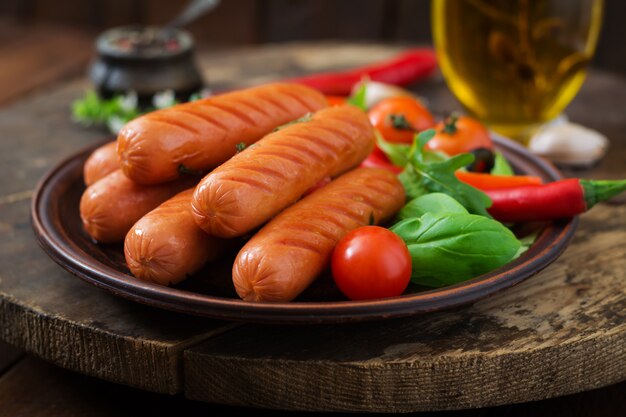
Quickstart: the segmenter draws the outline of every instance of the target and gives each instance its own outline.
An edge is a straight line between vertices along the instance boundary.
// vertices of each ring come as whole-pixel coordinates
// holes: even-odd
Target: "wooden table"
[[[76,77],[84,71],[84,67],[90,58],[92,45],[95,38],[95,33],[61,27],[42,24],[34,25],[21,25],[14,21],[5,17],[0,17],[0,56],[2,60],[0,67],[0,106],[23,96],[36,88],[44,88],[52,83]]]
[[[128,388],[63,371],[1,344],[0,355],[0,415],[51,415],[125,415],[142,411],[187,410],[192,416],[215,408],[182,397],[215,403],[294,410],[411,411],[481,407],[543,399],[601,387],[626,379],[626,262],[626,205],[602,205],[583,217],[574,242],[561,258],[542,273],[504,293],[462,309],[421,317],[355,325],[302,327],[268,326],[212,321],[153,309],[123,300],[81,282],[57,266],[37,247],[28,222],[29,201],[35,183],[52,165],[77,148],[102,138],[102,133],[80,129],[69,121],[68,104],[88,86],[83,79],[62,83],[0,111],[0,158],[3,168],[0,185],[0,338],[63,368],[136,388]],[[229,87],[334,67],[350,66],[390,56],[396,49],[384,46],[317,44],[257,48],[202,55],[202,64],[213,87]],[[625,79],[595,71],[568,111],[571,119],[606,133],[612,140],[611,154],[594,169],[575,173],[580,176],[614,178],[626,176],[626,120],[621,107],[626,98]],[[544,409],[546,414],[568,407],[572,416],[594,407],[598,415],[621,415],[626,409],[620,399],[626,392],[626,383],[601,390],[555,400],[480,410],[481,416],[500,411],[522,415]],[[459,108],[439,78],[415,87],[437,113]],[[122,399],[133,399],[135,406],[122,406]],[[449,412],[444,415],[469,415],[469,412]]]

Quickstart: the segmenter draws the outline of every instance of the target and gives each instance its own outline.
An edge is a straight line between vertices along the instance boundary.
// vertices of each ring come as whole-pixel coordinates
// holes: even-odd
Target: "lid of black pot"
[[[142,59],[150,60],[159,59],[169,59],[190,53],[194,44],[192,36],[187,31],[179,29],[167,29],[151,26],[125,26],[110,29],[102,33],[95,42],[98,54],[103,57]]]

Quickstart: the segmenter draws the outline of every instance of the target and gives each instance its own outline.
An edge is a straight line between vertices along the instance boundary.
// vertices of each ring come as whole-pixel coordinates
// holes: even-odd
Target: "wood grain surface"
[[[0,67],[0,105],[7,103],[20,97],[39,87],[43,87],[60,80],[72,78],[79,76],[86,66],[91,56],[91,46],[95,38],[94,33],[51,25],[21,25],[0,15],[0,56],[2,60]]]
[[[180,358],[184,348],[233,324],[198,319],[143,307],[130,303],[89,287],[59,268],[52,260],[41,256],[40,250],[34,242],[28,219],[23,217],[30,207],[25,199],[3,206],[0,221],[4,229],[0,250],[0,338],[45,358],[60,366],[105,379],[160,392],[172,393],[181,391],[182,381]]]
[[[241,415],[279,417],[329,415],[320,413],[300,413],[218,405],[186,400],[182,395],[161,395],[110,383],[62,369],[36,358],[29,356],[0,377],[0,417],[106,417],[167,416],[204,417],[212,415]],[[554,417],[558,416],[577,417],[614,417],[626,414],[626,404],[623,400],[626,382],[603,389],[537,402],[470,410],[416,413],[415,417],[491,417],[496,416],[519,417]]]
[[[72,370],[148,390],[171,393],[182,392],[191,399],[229,404],[297,410],[409,411],[480,407],[547,398],[607,385],[626,378],[626,271],[626,207],[618,204],[602,204],[584,216],[573,243],[558,261],[528,282],[467,308],[423,317],[344,326],[286,327],[232,324],[199,319],[148,308],[112,296],[82,282],[60,269],[37,248],[28,220],[29,201],[34,185],[44,172],[69,153],[100,138],[103,133],[77,128],[69,119],[68,105],[87,85],[77,80],[20,102],[0,112],[0,162],[3,167],[0,186],[0,338]],[[324,69],[355,65],[390,56],[395,49],[373,45],[291,45],[224,52],[203,56],[201,61],[215,88],[232,87],[242,80],[247,84]],[[599,178],[626,177],[626,119],[622,110],[626,97],[626,80],[595,71],[567,112],[573,120],[600,130],[611,138],[611,152],[596,168],[576,175]],[[459,108],[440,78],[415,87],[437,113]]]
[[[254,405],[271,408],[316,409],[331,411],[350,411],[403,412],[419,410],[470,408],[541,399],[611,384],[626,378],[626,322],[626,292],[624,288],[626,265],[626,229],[624,225],[626,206],[615,207],[601,206],[591,215],[583,217],[573,244],[560,259],[537,276],[501,294],[467,308],[424,316],[356,326],[322,326],[314,328],[258,326],[250,325],[211,339],[185,352],[185,379],[188,397],[212,402]]]
[[[28,215],[32,189],[45,171],[72,151],[102,137],[104,133],[82,129],[71,123],[68,104],[82,93],[85,83],[75,82],[38,97],[21,102],[0,113],[0,127],[4,140],[0,141],[0,160],[3,170],[0,180],[0,255],[0,338],[43,357],[63,367],[109,380],[160,392],[173,393],[182,389],[181,356],[184,348],[232,324],[198,319],[150,309],[124,301],[86,285],[61,269],[43,253],[35,242]]]
[[[402,0],[229,0],[221,2],[220,6],[187,26],[200,46],[211,44],[222,46],[226,45],[259,44],[292,41],[316,41],[327,39],[346,41],[431,43],[430,1]],[[160,0],[44,0],[3,0],[0,4],[0,15],[24,21],[46,22],[98,32],[111,27],[131,24],[152,25],[163,25],[182,10],[186,3],[182,0],[164,2]],[[596,66],[626,73],[626,54],[620,53],[624,38],[623,17],[626,13],[626,3],[618,0],[604,1],[603,25],[593,62]]]

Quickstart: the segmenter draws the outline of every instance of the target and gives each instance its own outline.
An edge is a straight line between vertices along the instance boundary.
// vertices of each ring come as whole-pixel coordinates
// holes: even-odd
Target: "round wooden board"
[[[68,83],[0,111],[0,129],[5,137],[0,146],[5,171],[0,178],[0,338],[69,369],[148,390],[167,393],[182,393],[190,398],[203,401],[291,410],[332,411],[411,411],[469,408],[541,399],[591,389],[626,379],[626,205],[602,203],[580,219],[580,225],[570,246],[558,260],[542,272],[518,286],[468,307],[420,317],[359,324],[298,327],[239,324],[202,319],[158,310],[118,298],[85,284],[60,268],[39,249],[28,223],[29,202],[34,186],[43,173],[74,150],[101,138],[101,133],[84,130],[70,123],[66,107],[87,85],[82,81]],[[241,80],[251,83],[303,72],[359,64],[389,56],[395,49],[372,45],[291,45],[207,54],[201,60],[216,88],[234,86]],[[590,177],[626,177],[626,121],[621,108],[626,99],[626,80],[594,72],[568,111],[570,118],[607,134],[612,141],[610,154],[596,168],[575,174]],[[417,92],[427,97],[436,113],[459,108],[439,78],[414,87]]]

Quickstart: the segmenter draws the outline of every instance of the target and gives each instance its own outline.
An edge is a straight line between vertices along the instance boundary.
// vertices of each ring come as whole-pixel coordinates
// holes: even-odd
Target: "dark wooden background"
[[[333,39],[366,41],[371,40],[397,42],[430,42],[430,0],[222,0],[221,4],[212,12],[191,25],[190,29],[200,45],[222,46],[303,40]],[[187,4],[186,0],[0,0],[0,16],[21,23],[44,23],[76,28],[94,33],[113,26],[131,24],[164,24]],[[605,0],[605,20],[594,64],[605,69],[626,73],[626,29],[623,21],[626,16],[626,2],[619,0]]]

